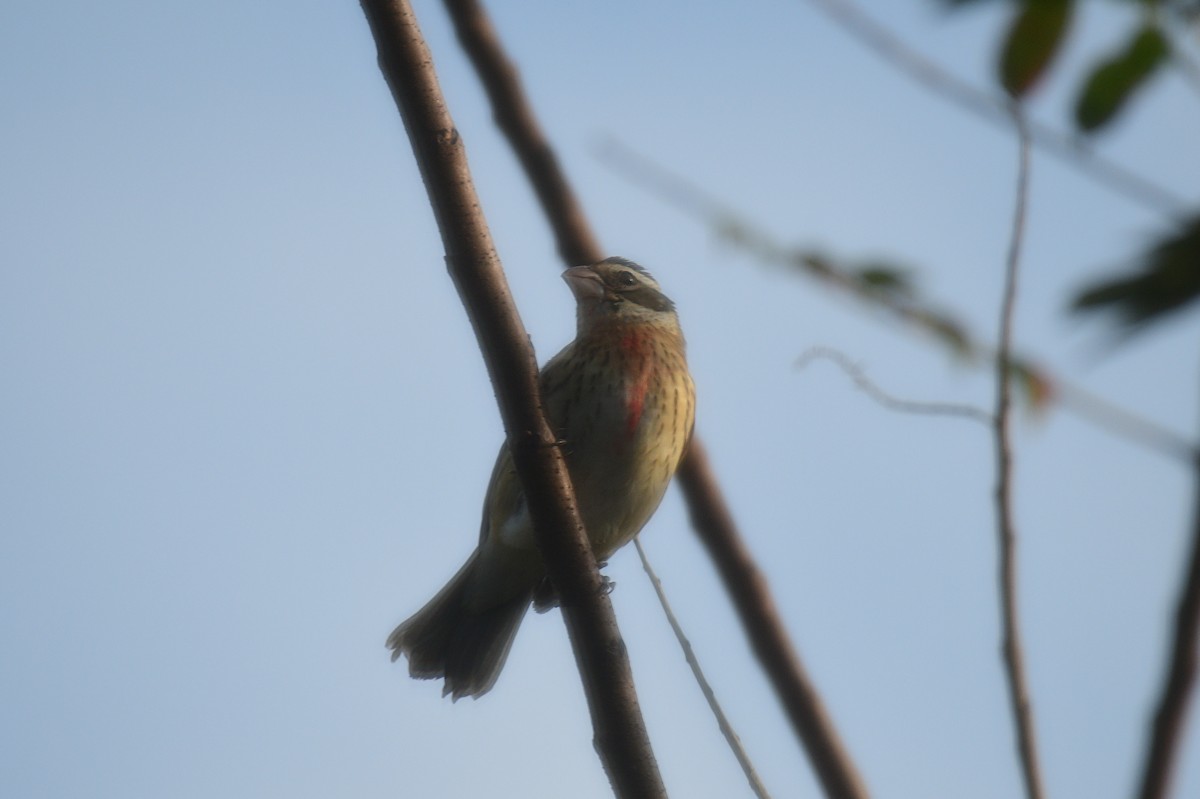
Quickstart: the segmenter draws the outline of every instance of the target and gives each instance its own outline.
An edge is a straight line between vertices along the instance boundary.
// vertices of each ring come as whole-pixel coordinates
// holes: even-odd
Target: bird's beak
[[[563,277],[578,301],[602,299],[605,292],[604,284],[599,274],[589,266],[577,266],[568,269],[563,273]]]

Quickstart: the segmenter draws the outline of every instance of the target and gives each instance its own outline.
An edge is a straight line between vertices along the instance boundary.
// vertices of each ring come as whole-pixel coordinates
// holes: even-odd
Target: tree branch
[[[794,651],[765,584],[743,542],[711,470],[699,438],[694,438],[677,474],[697,532],[715,562],[760,661],[805,748],[827,795],[839,799],[860,799],[868,795],[818,695]],[[516,153],[536,153],[546,146],[518,80],[493,33],[483,10],[475,0],[445,0],[459,36],[481,78],[497,119],[519,118],[525,121],[519,125],[500,125]],[[541,202],[564,257],[573,258],[582,253],[586,262],[603,257],[555,159],[520,157],[523,165],[540,198],[557,197],[564,191],[571,199],[567,202]],[[514,114],[499,110],[506,108],[523,109]]]
[[[694,439],[685,466],[692,471],[680,484],[688,501],[693,526],[707,548],[739,613],[746,634],[761,664],[768,674],[787,716],[804,743],[814,770],[829,797],[867,797],[868,793],[835,731],[824,705],[793,648],[765,581],[739,535],[727,533],[736,528],[728,508],[716,488],[705,449]]]
[[[408,0],[361,0],[378,50],[379,64],[400,111],[445,245],[447,265],[472,323],[496,392],[513,459],[528,501],[537,543],[558,594],[591,711],[597,751],[618,796],[624,797],[666,797],[640,712],[625,649],[575,506],[569,475],[555,438],[541,411],[536,361],[509,291],[471,180],[463,143],[453,124],[440,89],[429,52]]]
[[[850,0],[804,0],[810,5],[819,9],[867,48],[936,95],[998,126],[1007,126],[1010,120],[1005,100],[968,84],[906,45],[882,25],[870,17]],[[1174,217],[1181,215],[1186,204],[1183,198],[1100,154],[1090,145],[1047,126],[1026,121],[1028,136],[1043,149],[1063,162],[1073,166],[1082,174],[1135,202]]]
[[[543,134],[521,86],[518,72],[505,53],[490,19],[475,0],[445,0],[445,5],[452,19],[459,42],[471,61],[490,99],[494,120],[509,142],[528,176],[545,215],[554,220],[552,226],[560,256],[566,266],[595,263],[605,256],[590,229],[578,200],[568,184],[550,144]]]
[[[1193,462],[1197,481],[1190,560],[1184,583],[1180,591],[1174,622],[1174,628],[1168,667],[1146,749],[1139,795],[1140,799],[1164,799],[1167,795],[1177,756],[1185,731],[1185,722],[1197,671],[1197,649],[1200,644],[1200,456]]]
[[[1037,752],[1031,703],[1026,678],[1018,622],[1016,560],[1016,536],[1012,502],[1012,455],[1009,430],[1011,398],[1010,369],[1012,333],[1020,255],[1025,223],[1029,173],[1029,135],[1019,106],[1014,105],[1012,114],[1019,136],[1019,150],[1016,205],[1005,276],[1000,318],[996,364],[997,395],[994,426],[997,478],[995,493],[999,558],[999,584],[1001,601],[1003,636],[1002,647],[1026,792],[1029,799],[1040,799],[1044,795]]]

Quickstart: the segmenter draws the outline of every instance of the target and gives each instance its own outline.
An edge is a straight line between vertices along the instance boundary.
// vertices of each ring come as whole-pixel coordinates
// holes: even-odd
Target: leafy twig
[[[870,17],[850,0],[805,0],[811,5],[819,9],[867,48],[940,97],[1000,127],[1007,127],[1010,121],[1006,100],[964,82],[905,44],[885,27]],[[1174,216],[1180,215],[1186,205],[1185,200],[1167,189],[1104,157],[1086,143],[1047,126],[1026,121],[1030,139],[1047,152],[1078,169],[1082,174],[1140,204]]]
[[[870,277],[881,270],[848,267],[819,252],[782,246],[768,233],[707,194],[696,185],[612,139],[599,150],[600,157],[631,182],[642,187],[707,224],[715,233],[763,262],[796,271],[827,286],[849,294],[870,307],[880,309],[913,328],[928,334],[960,357],[995,364],[998,354],[995,348],[980,340],[954,315],[924,302],[903,280],[884,283]],[[1045,371],[1031,358],[1011,354],[1007,369],[1019,380],[1034,407],[1056,399],[1060,406],[1108,433],[1191,464],[1199,449],[1181,436]]]

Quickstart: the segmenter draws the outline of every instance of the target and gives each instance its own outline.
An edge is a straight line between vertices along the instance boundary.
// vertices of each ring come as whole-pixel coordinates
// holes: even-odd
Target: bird
[[[639,533],[658,507],[690,441],[695,419],[695,387],[687,365],[684,340],[675,306],[647,270],[626,258],[610,257],[593,264],[566,269],[562,275],[576,299],[576,338],[543,366],[538,377],[544,413],[561,446],[574,489],[579,514],[597,560],[602,562]],[[528,506],[507,445],[501,447],[486,491],[478,545],[460,569],[432,599],[391,633],[387,641],[393,663],[404,654],[413,679],[443,679],[443,696],[477,698],[493,688],[530,604],[543,611],[555,602],[534,537]]]

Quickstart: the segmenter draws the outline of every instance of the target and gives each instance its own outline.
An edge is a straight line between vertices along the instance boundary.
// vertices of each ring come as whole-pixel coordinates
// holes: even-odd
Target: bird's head
[[[611,323],[642,323],[677,324],[673,302],[662,292],[657,282],[645,269],[633,262],[619,257],[611,257],[592,265],[572,267],[562,274],[577,300],[579,325],[581,330],[596,324]]]

